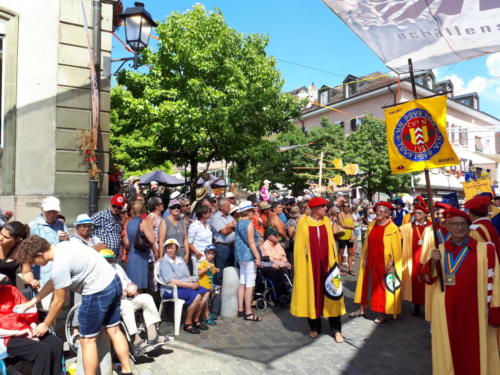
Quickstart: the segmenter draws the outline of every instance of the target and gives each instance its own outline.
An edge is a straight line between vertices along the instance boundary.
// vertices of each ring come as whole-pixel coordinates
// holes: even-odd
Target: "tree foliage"
[[[300,102],[290,95],[281,92],[283,82],[274,59],[266,55],[265,49],[269,41],[267,37],[257,34],[244,35],[227,26],[220,11],[206,12],[203,6],[198,4],[185,13],[173,13],[155,29],[159,37],[158,51],[147,50],[142,55],[142,62],[150,68],[146,73],[123,70],[118,77],[119,86],[112,89],[111,150],[117,164],[128,168],[147,169],[162,164],[166,159],[177,164],[190,166],[192,184],[197,181],[197,164],[217,160],[236,161],[242,154],[241,150],[267,144],[262,138],[274,133],[288,131],[291,126],[289,119],[298,117],[300,110]]]
[[[391,194],[411,191],[411,178],[409,174],[401,175],[393,175],[390,170],[388,158],[385,131],[385,124],[379,120],[367,115],[359,128],[348,136],[344,136],[344,130],[341,126],[322,119],[320,127],[310,129],[307,135],[296,127],[290,131],[279,135],[273,140],[267,142],[266,146],[260,146],[249,151],[243,163],[239,164],[232,169],[232,177],[247,187],[255,190],[264,179],[268,179],[275,183],[283,183],[293,190],[299,192],[306,187],[308,182],[317,183],[318,178],[300,175],[302,173],[318,176],[318,157],[324,151],[324,160],[331,161],[336,158],[341,158],[345,164],[350,163],[359,164],[360,174],[352,176],[346,175],[343,171],[325,169],[322,176],[326,179],[339,174],[343,176],[344,186],[360,187],[370,200],[375,192]],[[307,144],[313,144],[281,153],[277,152],[279,146]],[[293,167],[316,167],[311,169],[300,170]],[[325,162],[324,166],[332,168],[333,164]],[[328,183],[324,179],[323,184]]]

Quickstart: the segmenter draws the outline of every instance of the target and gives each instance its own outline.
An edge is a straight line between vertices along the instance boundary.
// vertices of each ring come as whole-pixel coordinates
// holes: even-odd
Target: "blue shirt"
[[[29,223],[31,235],[36,235],[43,238],[51,244],[56,244],[60,242],[59,238],[58,231],[68,232],[66,225],[61,221],[57,219],[51,224],[47,223],[45,219],[41,213],[40,215],[33,220]],[[49,262],[48,264],[39,268],[35,266],[33,267],[33,271],[36,277],[39,279],[42,286],[50,279],[50,274],[52,267],[52,262]]]
[[[119,215],[116,216],[111,213],[110,209],[106,209],[98,212],[92,216],[93,226],[93,234],[100,238],[100,239],[107,247],[115,252],[115,254],[118,254],[120,247],[121,242],[122,220],[121,216]]]
[[[221,211],[217,211],[210,220],[210,226],[213,233],[214,238],[214,242],[220,242],[228,244],[232,244],[235,240],[235,231],[232,232],[227,235],[223,235],[220,231],[228,224],[234,222],[234,218],[230,215],[224,215]]]
[[[282,213],[278,215],[281,220],[284,224],[287,224],[288,220],[288,219],[285,213],[283,211]]]
[[[160,268],[159,277],[161,281],[168,284],[171,280],[188,281],[190,277],[190,273],[187,265],[184,261],[182,257],[177,256],[173,259],[166,254],[160,262]],[[160,285],[161,295],[168,289],[164,286]]]
[[[235,258],[236,262],[247,261],[254,261],[255,259],[254,255],[249,246],[248,237],[248,225],[252,224],[251,220],[246,219],[238,221],[236,226],[235,247]],[[257,246],[259,237],[258,232],[254,229],[254,240],[255,246]]]

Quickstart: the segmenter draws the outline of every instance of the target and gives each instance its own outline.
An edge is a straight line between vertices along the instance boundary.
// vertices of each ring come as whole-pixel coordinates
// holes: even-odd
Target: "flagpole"
[[[322,190],[322,184],[323,168],[323,164],[324,152],[322,151],[320,155],[319,168],[319,183],[318,181],[319,187],[319,195],[321,198]]]
[[[435,220],[435,216],[432,191],[430,179],[429,171],[426,167],[424,170],[426,183],[426,188],[427,192],[429,209],[431,214],[432,231],[433,231],[435,247],[437,248],[439,245],[438,241],[437,230]],[[412,91],[414,99],[417,99],[416,83],[415,83],[413,67],[411,58],[409,58],[408,62]],[[444,292],[444,284],[442,272],[441,263],[439,259],[436,263],[436,269],[441,291]]]

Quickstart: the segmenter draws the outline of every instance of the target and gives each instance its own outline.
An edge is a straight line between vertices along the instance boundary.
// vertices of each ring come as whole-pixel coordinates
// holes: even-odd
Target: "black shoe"
[[[420,316],[420,305],[414,305],[414,308],[412,314],[414,316]]]
[[[197,329],[201,330],[205,330],[205,331],[209,329],[209,327],[202,322],[194,322],[194,325]]]
[[[201,331],[192,324],[187,324],[189,325],[184,325],[183,330],[192,334],[199,334],[200,332]]]

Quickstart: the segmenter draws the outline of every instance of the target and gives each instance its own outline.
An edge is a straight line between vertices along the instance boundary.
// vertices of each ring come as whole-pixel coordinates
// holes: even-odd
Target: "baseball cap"
[[[165,246],[172,244],[174,244],[179,248],[180,246],[178,242],[175,238],[169,238],[171,239],[167,239],[164,245]]]
[[[60,201],[57,197],[51,196],[45,198],[42,202],[41,207],[43,211],[56,211],[60,212]]]
[[[204,251],[204,252],[211,251],[216,251],[216,246],[212,244],[208,245],[207,245]]]
[[[120,194],[117,194],[113,196],[111,201],[111,205],[115,206],[119,206],[121,207],[125,206],[126,202],[126,200],[124,196]]]
[[[93,224],[93,222],[89,215],[85,214],[81,214],[79,215],[78,215],[76,220],[74,224],[75,228],[77,225],[86,224]]]

